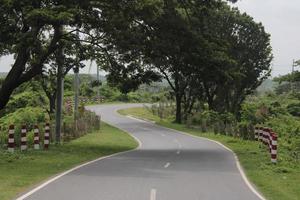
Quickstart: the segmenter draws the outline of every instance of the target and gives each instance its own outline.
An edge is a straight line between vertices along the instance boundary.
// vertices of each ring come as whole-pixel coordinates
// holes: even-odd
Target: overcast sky
[[[256,22],[261,22],[265,27],[267,32],[271,34],[271,42],[273,49],[274,58],[273,65],[273,76],[289,73],[291,70],[293,59],[300,60],[300,0],[242,0],[236,4],[241,10],[246,12],[254,18]]]
[[[267,32],[271,34],[271,41],[273,49],[274,56],[273,69],[273,76],[276,76],[280,74],[285,74],[290,72],[293,59],[300,59],[300,0],[239,0],[241,1],[234,6],[237,6],[243,11],[254,17],[255,21],[262,22],[265,27]],[[0,72],[7,72],[10,68],[11,64],[13,60],[12,57],[2,57],[0,60]],[[87,73],[89,67],[87,67],[81,72]],[[92,69],[92,73],[96,72]]]

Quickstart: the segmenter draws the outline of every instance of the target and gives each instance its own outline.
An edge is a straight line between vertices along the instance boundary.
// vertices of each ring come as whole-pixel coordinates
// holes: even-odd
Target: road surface
[[[27,200],[256,200],[260,199],[246,183],[237,167],[234,155],[223,147],[209,140],[192,137],[181,133],[160,127],[154,124],[131,118],[118,115],[115,111],[119,109],[138,105],[127,104],[122,105],[114,105],[92,106],[88,108],[102,115],[102,120],[130,133],[142,143],[139,149],[100,160],[75,170],[59,178],[25,198]]]

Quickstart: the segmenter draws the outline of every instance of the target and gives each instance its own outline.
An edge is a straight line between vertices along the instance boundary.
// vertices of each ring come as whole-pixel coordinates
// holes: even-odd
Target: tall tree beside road
[[[94,1],[73,1],[69,0],[65,1],[51,0],[26,0],[22,1],[16,0],[0,0],[0,56],[10,54],[14,54],[14,62],[0,89],[0,111],[4,108],[14,90],[22,84],[41,74],[50,56],[54,54],[57,50],[61,41],[66,40],[74,41],[77,31],[81,36],[79,42],[86,44],[90,44],[91,47],[97,47],[98,53],[92,53],[94,48],[90,48],[91,52],[91,57],[95,57],[100,52],[105,52],[105,47],[101,45],[106,35],[103,31],[103,24],[114,20],[108,18],[110,12],[116,12],[121,8],[127,8],[127,16],[119,16],[126,21],[131,19],[133,8],[142,8],[144,6],[143,1],[135,1],[129,2],[125,0],[115,1],[108,0]],[[67,27],[63,33],[58,30],[62,26]],[[111,25],[112,28],[118,25]]]
[[[192,110],[196,100],[206,101],[211,109],[220,112],[232,112],[238,117],[240,106],[246,96],[256,89],[269,74],[272,57],[269,35],[265,31],[262,25],[254,22],[252,18],[245,14],[241,14],[238,10],[230,8],[227,4],[221,1],[172,1],[164,0],[158,13],[149,18],[149,13],[139,13],[139,19],[132,24],[127,24],[127,31],[120,35],[118,30],[110,38],[115,45],[116,50],[134,57],[139,57],[143,62],[143,66],[147,66],[151,70],[158,72],[167,80],[171,87],[176,101],[176,122],[180,123]],[[117,67],[112,67],[110,71],[115,71]]]
[[[231,61],[225,66],[223,61],[216,63],[210,63],[204,73],[210,76],[203,76],[202,83],[208,103],[211,109],[220,112],[230,112],[234,114],[238,117],[241,104],[245,100],[246,96],[252,93],[270,74],[271,69],[270,66],[273,58],[272,51],[270,44],[270,35],[266,33],[262,24],[254,22],[253,18],[246,14],[242,14],[236,9],[232,9],[228,7],[224,7],[220,10],[217,10],[215,14],[208,19],[207,34],[208,32],[210,37],[216,38],[224,44],[224,49],[223,53],[227,55]],[[212,74],[211,68],[216,68]],[[204,74],[201,70],[200,74]]]

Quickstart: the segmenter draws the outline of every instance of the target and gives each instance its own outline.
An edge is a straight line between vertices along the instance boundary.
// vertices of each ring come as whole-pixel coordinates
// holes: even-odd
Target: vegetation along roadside
[[[25,153],[18,151],[13,154],[9,153],[5,150],[0,149],[0,195],[0,200],[8,200],[23,192],[30,187],[54,175],[71,168],[79,164],[104,156],[136,148],[138,144],[132,137],[120,130],[102,122],[100,131],[94,131],[84,136],[69,142],[63,145],[56,146],[52,145],[48,151],[39,151],[29,150]]]

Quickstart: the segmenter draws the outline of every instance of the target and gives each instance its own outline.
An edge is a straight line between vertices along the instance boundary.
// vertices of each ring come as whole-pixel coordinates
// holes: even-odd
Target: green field
[[[247,141],[223,135],[216,135],[212,133],[203,133],[197,129],[188,128],[184,125],[176,124],[172,123],[171,120],[160,120],[158,116],[153,115],[150,111],[144,108],[132,108],[124,110],[120,110],[119,113],[125,115],[130,115],[139,118],[154,121],[158,124],[163,126],[188,133],[197,136],[209,138],[220,142],[234,151],[238,157],[243,168],[244,168],[245,172],[249,179],[267,199],[274,200],[300,200],[300,167],[299,163],[292,163],[286,160],[284,156],[280,154],[280,148],[279,151],[279,163],[276,165],[271,164],[269,154],[265,148],[259,148],[259,143],[254,141]]]
[[[54,175],[69,169],[77,165],[97,158],[103,156],[136,148],[138,144],[132,137],[120,130],[103,123],[102,124],[101,130],[87,135],[60,146],[51,146],[49,151],[39,151],[29,150],[27,153],[15,152],[14,155],[0,149],[0,200],[9,200],[44,180]]]

